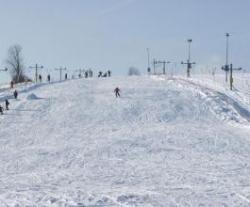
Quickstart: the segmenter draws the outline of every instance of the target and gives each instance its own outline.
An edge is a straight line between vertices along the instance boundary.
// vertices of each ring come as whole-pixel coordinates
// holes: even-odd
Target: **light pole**
[[[230,69],[229,64],[229,40],[230,34],[228,33],[226,33],[226,63],[223,67],[222,65],[222,70],[226,71],[225,72],[225,81],[228,82],[228,73]]]
[[[37,63],[35,66],[31,66],[28,68],[35,69],[35,80],[37,84],[38,78],[38,69],[43,69],[43,66],[42,65],[40,66],[39,67]]]
[[[189,39],[187,40],[188,44],[188,58],[187,62],[183,62],[182,60],[181,64],[187,65],[187,77],[190,77],[190,72],[193,64],[197,64],[195,62],[191,62],[191,47],[192,39]]]
[[[192,39],[188,39],[188,61],[192,60],[191,59],[191,47]]]
[[[148,66],[147,71],[149,75],[151,71],[150,66],[150,50],[151,49],[147,48],[147,54],[148,62]]]

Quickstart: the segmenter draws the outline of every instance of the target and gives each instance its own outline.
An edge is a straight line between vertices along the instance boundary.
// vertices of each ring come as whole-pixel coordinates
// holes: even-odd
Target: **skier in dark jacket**
[[[117,86],[114,91],[115,93],[116,98],[119,97],[120,97],[120,90]]]
[[[15,99],[17,99],[18,95],[18,93],[16,89],[13,94]]]
[[[7,98],[5,101],[5,104],[6,110],[9,110],[9,106],[10,104]]]
[[[4,110],[2,106],[0,104],[0,114],[3,115],[3,110]]]

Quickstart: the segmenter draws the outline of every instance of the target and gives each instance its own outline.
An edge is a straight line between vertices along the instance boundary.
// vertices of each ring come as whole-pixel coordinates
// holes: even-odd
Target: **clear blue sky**
[[[66,66],[72,70],[80,67],[100,69],[111,69],[116,74],[125,74],[129,66],[134,66],[146,71],[147,63],[146,47],[150,48],[152,56],[161,59],[165,59],[176,62],[187,59],[187,38],[193,38],[192,51],[192,57],[198,63],[197,67],[209,65],[218,67],[225,62],[225,32],[233,34],[230,40],[230,59],[235,65],[244,67],[246,69],[250,69],[250,23],[250,0],[211,0],[207,1],[195,0],[69,0],[0,0],[0,63],[3,68],[9,46],[16,43],[20,44],[23,48],[26,66],[37,63],[43,64],[46,68],[53,69],[60,66]]]

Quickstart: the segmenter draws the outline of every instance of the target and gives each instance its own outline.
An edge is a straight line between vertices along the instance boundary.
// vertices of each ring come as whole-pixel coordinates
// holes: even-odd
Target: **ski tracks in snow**
[[[249,130],[239,128],[237,124],[232,128],[228,123],[235,119],[240,125],[247,118],[240,114],[239,110],[232,101],[222,94],[183,80],[160,80],[143,77],[98,79],[88,80],[82,79],[34,88],[22,93],[19,101],[13,103],[12,108],[8,113],[17,115],[14,119],[9,116],[0,117],[3,130],[0,131],[1,151],[0,165],[2,170],[0,176],[0,200],[3,206],[86,206],[91,207],[126,206],[141,206],[146,207],[161,206],[247,206],[250,193],[249,165],[250,149]],[[115,98],[113,91],[118,85],[121,89],[121,98]],[[44,99],[32,100],[26,99],[31,92]]]

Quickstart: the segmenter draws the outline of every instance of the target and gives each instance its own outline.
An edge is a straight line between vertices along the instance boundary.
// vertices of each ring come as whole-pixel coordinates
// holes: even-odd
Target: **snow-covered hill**
[[[231,92],[222,87],[214,87],[208,82],[200,82],[194,79],[154,77],[118,77],[107,79],[81,79],[46,85],[31,85],[20,88],[20,96],[18,101],[11,99],[11,110],[0,116],[0,206],[86,206],[90,207],[125,206],[246,206],[250,206],[250,115],[249,104],[239,97],[236,92]],[[115,99],[113,91],[117,85],[122,89],[121,98]],[[11,91],[5,89],[0,96],[2,102],[6,96],[10,97]],[[242,93],[240,97],[247,97],[247,93]]]

